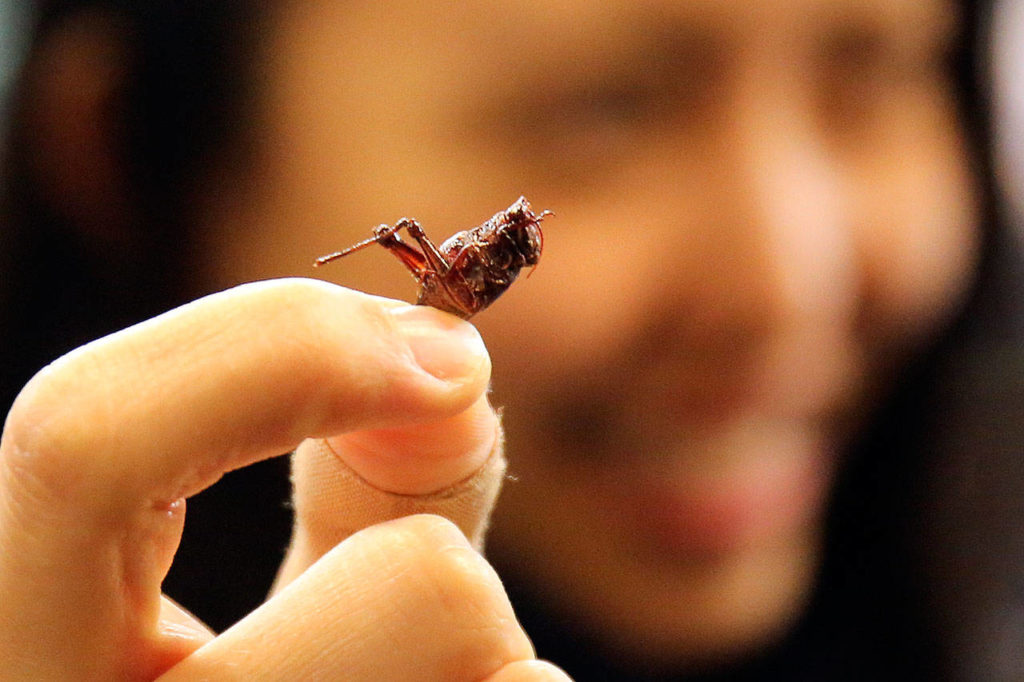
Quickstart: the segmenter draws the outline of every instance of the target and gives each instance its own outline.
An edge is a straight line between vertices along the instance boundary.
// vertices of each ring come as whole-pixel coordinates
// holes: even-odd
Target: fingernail
[[[428,306],[413,305],[394,308],[390,312],[410,348],[417,363],[425,371],[436,378],[448,381],[456,380],[476,372],[487,359],[486,348],[478,332],[471,324],[452,315],[439,311]]]

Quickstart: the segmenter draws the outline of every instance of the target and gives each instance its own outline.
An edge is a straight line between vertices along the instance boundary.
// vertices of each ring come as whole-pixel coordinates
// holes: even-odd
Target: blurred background
[[[649,216],[624,204],[627,201],[592,188],[607,188],[614,181],[628,188],[622,194],[657,198],[658,194],[672,195],[670,184],[656,186],[646,180],[648,170],[656,181],[666,168],[674,172],[679,158],[652,157],[657,163],[637,163],[627,152],[620,157],[613,156],[630,145],[657,150],[659,136],[666,136],[671,107],[664,107],[662,86],[679,74],[648,69],[654,76],[638,87],[615,79],[622,75],[613,68],[611,77],[589,80],[583,74],[577,87],[560,88],[559,74],[538,67],[522,78],[531,85],[530,96],[511,99],[502,87],[484,98],[486,106],[471,111],[478,121],[444,120],[436,128],[454,136],[476,136],[465,154],[473,159],[460,158],[458,146],[445,139],[440,147],[442,153],[451,153],[450,167],[461,166],[460,170],[480,186],[480,196],[437,196],[436,185],[444,185],[431,171],[430,160],[416,157],[417,150],[407,139],[423,132],[416,128],[417,117],[412,113],[405,138],[380,142],[380,148],[409,158],[409,167],[393,169],[391,177],[362,173],[356,163],[347,168],[321,157],[319,143],[329,150],[332,144],[351,143],[333,123],[347,118],[367,124],[372,134],[378,121],[383,121],[379,129],[400,119],[399,106],[381,111],[359,109],[358,88],[369,90],[377,84],[359,80],[362,71],[373,72],[386,48],[380,47],[381,54],[372,54],[351,73],[352,83],[322,77],[313,67],[335,68],[331,60],[347,53],[344,39],[338,39],[327,22],[310,22],[311,26],[299,25],[309,42],[285,46],[295,49],[294,58],[273,62],[274,73],[245,73],[257,91],[275,77],[287,85],[280,100],[273,100],[267,114],[278,127],[272,130],[281,136],[279,144],[269,145],[271,161],[297,173],[293,185],[274,186],[267,168],[259,167],[253,176],[254,184],[265,182],[274,197],[304,196],[297,188],[309,190],[311,197],[329,197],[343,187],[354,195],[368,197],[364,202],[342,206],[346,214],[358,216],[350,232],[336,232],[336,226],[329,224],[339,205],[300,201],[298,206],[286,203],[283,213],[272,215],[263,222],[239,206],[225,205],[212,208],[230,214],[237,208],[238,219],[227,221],[226,233],[239,239],[217,241],[218,236],[196,235],[188,230],[193,215],[211,210],[211,205],[196,206],[188,200],[202,192],[164,191],[167,187],[194,189],[219,171],[246,167],[246,149],[230,145],[242,118],[235,109],[245,107],[253,93],[243,89],[226,95],[210,84],[218,84],[221,73],[198,73],[188,60],[190,54],[196,62],[214,70],[223,68],[225,74],[238,66],[232,60],[260,46],[267,36],[259,31],[234,30],[235,26],[245,26],[247,2],[224,2],[216,5],[217,11],[192,11],[208,3],[184,2],[154,2],[152,12],[140,12],[142,24],[131,27],[151,40],[135,47],[137,51],[124,59],[109,59],[110,55],[91,51],[109,47],[103,42],[89,43],[90,34],[70,32],[62,36],[84,59],[95,58],[114,70],[130,62],[141,71],[136,82],[145,87],[147,74],[158,73],[165,77],[164,90],[134,92],[132,102],[142,102],[146,110],[138,113],[159,133],[144,138],[139,146],[147,158],[161,159],[156,166],[139,164],[148,175],[136,179],[140,196],[116,196],[109,203],[95,201],[95,189],[104,185],[108,169],[103,160],[89,157],[88,149],[74,159],[85,162],[56,175],[66,181],[65,194],[57,193],[60,200],[68,192],[74,200],[68,202],[54,201],[51,206],[45,204],[30,192],[25,204],[3,205],[0,224],[0,406],[5,414],[15,394],[36,369],[75,346],[163,311],[201,292],[189,290],[184,282],[202,282],[202,287],[225,286],[253,275],[315,275],[343,278],[351,276],[355,282],[381,281],[383,289],[374,292],[409,298],[410,288],[407,276],[396,267],[389,280],[380,265],[384,256],[350,260],[343,269],[315,272],[303,269],[318,254],[344,246],[356,238],[366,236],[357,230],[394,217],[390,212],[407,199],[419,212],[414,216],[422,219],[428,232],[438,241],[451,232],[446,225],[468,226],[489,216],[478,209],[490,205],[492,212],[505,206],[492,204],[491,197],[507,195],[510,202],[520,190],[536,202],[535,209],[553,208],[560,219],[552,219],[549,245],[551,255],[538,270],[530,284],[548,288],[546,298],[529,302],[517,289],[500,306],[507,312],[498,317],[481,316],[485,339],[499,361],[495,363],[496,372],[501,374],[495,382],[499,400],[506,400],[503,388],[531,372],[531,350],[540,365],[548,361],[556,379],[548,384],[538,382],[538,390],[526,383],[520,386],[520,396],[528,395],[531,400],[507,401],[515,404],[507,412],[511,438],[515,443],[526,443],[523,452],[532,448],[546,452],[547,443],[555,443],[550,449],[562,447],[568,461],[565,471],[579,474],[584,481],[587,473],[600,469],[621,452],[631,452],[634,435],[651,451],[678,453],[670,448],[692,424],[679,425],[637,397],[655,395],[663,408],[666,403],[675,408],[689,400],[700,401],[677,387],[664,385],[680,375],[679,385],[696,385],[698,382],[684,380],[691,369],[699,375],[709,367],[693,368],[687,345],[692,339],[680,340],[675,316],[706,323],[715,332],[726,331],[734,334],[707,334],[715,339],[726,338],[726,350],[711,348],[709,355],[719,352],[706,384],[714,389],[720,366],[727,367],[735,349],[746,339],[742,335],[763,320],[757,317],[740,321],[734,328],[712,314],[702,319],[699,314],[709,307],[701,304],[700,294],[718,303],[739,300],[757,304],[756,296],[743,298],[749,288],[736,278],[729,279],[723,291],[710,293],[700,283],[685,282],[685,278],[674,276],[686,269],[662,256],[683,253],[676,239],[685,232],[670,221],[659,222],[673,207],[657,207]],[[1013,524],[1020,518],[1016,487],[1024,480],[1020,474],[1019,434],[1007,428],[1005,440],[990,438],[989,427],[993,432],[1012,420],[1017,425],[1020,390],[1011,380],[1005,394],[985,395],[986,403],[968,424],[968,432],[972,427],[979,430],[973,433],[955,433],[947,439],[966,450],[979,440],[993,443],[994,463],[990,471],[984,455],[939,462],[937,466],[925,456],[932,453],[911,453],[906,462],[887,459],[889,452],[900,453],[911,450],[901,439],[914,440],[916,431],[901,432],[900,416],[916,413],[919,395],[912,395],[912,389],[930,385],[907,382],[911,407],[898,401],[907,401],[908,395],[897,393],[889,420],[882,419],[862,440],[851,437],[857,447],[883,454],[877,460],[855,460],[851,475],[841,481],[837,495],[846,506],[827,520],[850,535],[840,535],[827,549],[824,565],[830,571],[828,587],[803,598],[816,607],[844,592],[846,580],[856,588],[839,597],[837,613],[850,606],[856,612],[862,593],[880,594],[878,604],[869,604],[859,613],[880,634],[873,635],[884,644],[886,633],[915,628],[917,618],[928,621],[923,610],[904,621],[902,612],[893,615],[887,609],[902,599],[905,584],[914,584],[918,575],[899,562],[916,548],[932,539],[917,537],[917,517],[905,523],[901,515],[893,524],[888,513],[895,509],[926,510],[927,522],[942,518],[935,545],[950,549],[931,564],[941,584],[958,583],[951,566],[960,566],[959,561],[979,564],[977,573],[997,587],[964,576],[963,582],[978,588],[980,596],[974,601],[971,592],[950,590],[940,596],[945,616],[956,614],[961,602],[972,601],[983,611],[969,637],[976,642],[983,638],[999,651],[993,655],[991,666],[1003,666],[1006,660],[1014,660],[1017,648],[1021,646],[1020,628],[1024,627],[1024,613],[1018,608],[1024,603],[1024,595],[1016,593],[1022,581],[1019,556],[1011,556],[1020,532]],[[189,500],[184,541],[165,584],[165,591],[219,631],[230,625],[262,601],[283,553],[291,519],[287,501],[289,492],[287,457],[276,458],[229,474],[213,488]],[[1011,233],[1020,240],[1024,223],[1024,1],[1002,0],[995,7],[991,44],[985,46],[990,58],[995,88],[993,106],[995,179],[999,193],[1005,198],[1005,212]],[[0,119],[6,119],[15,107],[31,111],[36,103],[40,112],[61,104],[75,106],[75,88],[88,88],[96,83],[85,80],[72,63],[57,78],[49,80],[50,88],[31,92],[16,102],[9,96],[25,55],[34,18],[29,14],[34,3],[0,0]],[[594,322],[595,337],[604,334],[591,348],[574,347],[570,342],[557,349],[557,355],[537,338],[563,316],[577,315],[575,327],[591,329],[588,325]],[[734,180],[724,163],[722,177],[707,178],[697,169],[699,191],[707,190],[709,207],[726,208],[723,222],[738,217],[738,222],[764,217],[756,206],[750,215],[722,200],[727,193],[716,194],[719,185]],[[1002,373],[1021,376],[1020,349],[1002,356],[1005,349],[994,342],[981,351],[990,351],[977,376],[969,374],[968,379],[976,379],[994,366]],[[505,543],[503,533],[515,534],[499,521],[496,525],[495,560],[512,567],[507,576],[511,590],[521,592],[522,603],[529,607],[537,595],[515,581],[524,576],[516,573],[513,558],[502,557],[502,545],[515,548],[514,542]],[[290,119],[289,98],[301,102],[310,93],[328,92],[325,101],[351,104],[351,107],[322,111],[316,106],[306,107],[311,115],[307,126],[301,118]],[[942,386],[959,408],[977,406],[974,392],[985,393],[989,375],[975,385]],[[900,201],[887,201],[887,185],[877,179],[890,169],[886,158],[879,171],[869,164],[869,199],[886,206]],[[174,115],[162,116],[175,107],[203,112],[202,127],[187,132],[174,129]],[[546,612],[535,608],[535,616],[527,626],[543,648],[566,634],[559,630],[546,633]],[[982,535],[973,535],[978,527],[1000,539],[1011,537],[993,550],[991,560],[974,562],[970,553],[979,546]],[[868,60],[863,72],[856,70],[865,65],[855,60],[858,45],[840,45],[835,54],[853,57],[854,69],[841,70],[841,75],[863,86],[858,79],[877,65]],[[617,470],[613,466],[611,477],[615,480],[628,470],[651,468],[658,475],[666,472],[651,464],[651,456],[622,461],[629,463]],[[386,47],[409,60],[407,43],[404,43],[401,22],[395,21]],[[519,188],[520,177],[510,179],[490,170],[512,158],[509,164],[528,169],[530,178]],[[22,157],[3,160],[2,168],[30,166],[32,160],[24,145],[12,144],[1,147]],[[637,136],[612,137],[620,131],[622,121],[641,110],[641,116],[636,118],[653,129],[644,128]],[[613,285],[591,296],[589,291],[574,291],[575,297],[560,294],[581,282],[598,287],[602,283],[594,273],[606,273]],[[565,165],[570,170],[560,175],[543,155],[546,146],[556,145],[569,161]],[[522,511],[537,506],[524,496],[516,513],[524,526],[544,527],[545,521],[539,511],[534,518]],[[769,190],[810,183],[812,186],[816,178],[787,174],[785,167],[779,184],[768,183]],[[353,142],[351,158],[364,161],[367,169],[381,165],[374,149],[368,151]],[[379,87],[400,104],[407,91],[400,75]],[[665,300],[684,299],[687,294],[697,295],[695,310],[684,309],[681,316],[678,310],[668,310]],[[302,224],[314,235],[310,243],[295,243],[287,227]],[[41,216],[39,224],[29,223],[16,237],[4,227],[28,215]],[[805,217],[819,206],[806,207],[798,198],[796,206],[783,207],[782,215]],[[582,196],[577,206],[547,205],[547,196]],[[52,226],[77,221],[88,238],[76,241],[82,235],[50,229]],[[541,444],[531,443],[528,428],[517,431],[515,423],[540,424]],[[836,108],[842,115],[858,116],[860,102],[842,100]],[[973,119],[971,144],[985,145],[986,130]],[[685,62],[706,46],[698,40],[682,49],[693,53],[671,54]],[[684,118],[706,102],[677,99]],[[758,270],[760,253],[745,262],[751,269],[744,274],[772,274],[769,267]],[[509,137],[523,144],[510,146],[489,136],[478,129],[487,126],[499,131],[493,137]],[[43,126],[59,133],[63,126],[74,126],[82,121],[53,121],[44,119]],[[998,477],[997,483],[1007,485],[999,490],[1009,491],[1004,497],[989,495],[986,485]],[[596,456],[593,462],[577,456],[580,451],[607,449],[604,460]],[[582,360],[574,370],[555,375],[563,366],[572,368],[579,355],[594,361],[592,372]],[[985,410],[1003,405],[1007,414],[1000,415],[999,423],[985,421],[991,414]],[[839,630],[845,635],[859,627],[857,619],[847,622],[842,616]],[[644,375],[636,358],[651,360],[654,378]],[[668,524],[654,533],[686,535],[688,531]],[[210,272],[181,271],[191,267],[221,270],[221,279],[209,279]],[[628,232],[616,232],[622,225],[648,235],[644,239],[633,239]],[[689,548],[664,550],[661,546],[652,555],[685,554]],[[795,646],[818,650],[817,640],[810,636]],[[450,91],[448,100],[472,100],[465,91]],[[932,160],[926,153],[905,164],[893,163],[900,170],[925,157],[922,167]],[[136,143],[141,142],[137,130],[119,130],[122,135]],[[630,66],[623,71],[628,78],[651,64],[642,61],[640,67]],[[945,412],[926,415],[921,423],[941,422]],[[229,144],[211,153],[210,140],[227,139]],[[987,506],[975,502],[988,500],[999,507],[999,514],[987,514]],[[949,500],[949,507],[930,506],[931,496]],[[987,219],[991,197],[982,197],[980,211]],[[997,340],[1016,347],[1016,337],[1008,332]],[[527,90],[521,83],[510,81],[507,90],[514,93]],[[217,200],[229,194],[219,186],[208,192]],[[490,44],[504,44],[508,33],[489,37]],[[590,233],[570,228],[576,222],[595,227]],[[985,309],[986,321],[1000,316],[1001,309]],[[816,623],[813,619],[799,623],[804,635]],[[339,40],[338,52],[316,50]],[[570,536],[588,534],[567,522]],[[1002,581],[1001,570],[1011,567],[1013,580]],[[9,131],[5,120],[0,120],[0,131],[17,136],[18,130]],[[558,494],[571,495],[572,491],[556,490],[545,497],[558,500]],[[427,187],[424,178],[436,180],[433,193],[419,186]],[[993,527],[1009,518],[1010,532]],[[844,655],[860,658],[853,647],[836,658],[838,662]],[[84,204],[93,210],[88,215],[74,215]],[[984,117],[984,103],[968,113]],[[95,3],[109,9],[132,3]],[[721,548],[700,547],[698,551],[712,555]],[[547,406],[554,417],[538,408],[533,413],[534,403]],[[611,319],[616,326],[601,326],[595,320]],[[695,73],[686,73],[698,80],[707,74],[696,68]],[[1015,599],[999,602],[1005,591],[1012,592]],[[617,241],[615,250],[604,248],[611,240],[626,235]],[[686,139],[686,130],[680,138],[687,144],[698,140],[697,135]],[[579,331],[566,324],[560,335]],[[695,115],[695,129],[708,122]],[[512,486],[510,499],[526,486]],[[254,43],[233,43],[234,38],[245,37]],[[916,379],[917,364],[910,364],[909,374]],[[574,562],[585,566],[602,557]],[[124,290],[124,281],[135,282],[132,290]],[[715,421],[714,409],[708,409],[708,421]],[[540,123],[546,116],[554,121],[546,127]],[[51,140],[39,138],[33,144],[46,145]],[[18,180],[0,178],[8,187]],[[571,520],[572,509],[564,509],[564,517]],[[931,475],[926,480],[920,475],[922,467]],[[851,635],[851,641],[860,642],[861,633]],[[145,224],[144,231],[132,229],[134,224]],[[629,594],[628,588],[605,591]],[[711,563],[703,553],[697,563]],[[535,476],[535,479],[555,480],[554,476]],[[313,159],[307,168],[302,165],[303,158]],[[651,54],[637,50],[644,59],[651,59]],[[719,151],[710,145],[709,159]],[[17,282],[5,274],[17,271]],[[701,351],[714,345],[705,339]],[[792,444],[783,437],[781,450]],[[669,500],[678,500],[671,491],[665,495]],[[575,135],[575,130],[586,128],[586,134]],[[750,449],[772,450],[759,444]],[[876,541],[885,551],[875,553]],[[977,164],[983,167],[988,163],[987,156]],[[88,282],[88,291],[75,283]],[[188,44],[177,52],[168,48]],[[708,225],[709,234],[721,226]],[[925,451],[929,442],[916,443]],[[695,218],[697,225],[712,222]],[[665,542],[686,544],[677,538]],[[167,19],[184,17],[178,24]],[[111,26],[99,25],[100,34]],[[1007,278],[1007,286],[1014,286],[1015,280]],[[558,39],[543,43],[558,46]],[[721,389],[728,403],[728,388]],[[934,634],[928,629],[921,640]],[[975,3],[962,3],[964,7],[976,7]],[[984,659],[988,648],[976,656]],[[589,205],[594,205],[594,213],[586,212]],[[564,213],[572,216],[574,209],[577,217],[563,218]],[[655,622],[652,628],[657,629],[665,624]],[[282,6],[301,7],[297,4],[282,3]],[[434,109],[424,108],[426,118]],[[605,678],[581,676],[580,680]],[[409,78],[416,96],[414,77]],[[487,82],[503,82],[492,76]],[[820,346],[816,342],[809,344],[812,350]],[[475,65],[473,58],[460,60]],[[591,183],[590,170],[598,179]],[[990,565],[996,566],[992,573],[986,573]],[[311,73],[302,68],[308,61]],[[696,231],[711,242],[714,238]],[[568,583],[586,582],[569,578]],[[83,260],[91,269],[83,271]],[[576,396],[576,385],[584,387]],[[657,611],[653,600],[649,611]],[[450,65],[441,64],[445,74]],[[935,359],[925,352],[927,362]],[[645,270],[647,263],[658,267]],[[991,679],[1012,679],[993,675]],[[88,249],[88,258],[79,257]],[[672,89],[672,97],[682,94]],[[844,137],[839,147],[850,141]],[[898,200],[907,198],[894,192]],[[763,469],[753,469],[754,473],[764,473]],[[488,154],[472,153],[484,149]],[[825,342],[834,338],[822,335]],[[944,215],[935,222],[943,224]],[[115,30],[125,28],[114,23]],[[769,153],[778,149],[769,145]],[[812,249],[821,244],[813,241]],[[699,200],[691,203],[704,206]]]
[[[156,261],[142,252],[135,263],[123,262],[124,244],[111,249],[123,260],[104,264],[110,273],[105,284],[75,266],[77,243],[52,239],[52,234],[38,235],[50,257],[31,269],[39,276],[15,280],[7,275],[16,269],[24,273],[26,268],[13,264],[26,252],[39,253],[40,243],[14,239],[0,220],[0,331],[2,355],[0,362],[0,410],[5,415],[18,390],[39,367],[72,348],[184,302],[181,292],[157,280],[139,292],[111,294],[125,281],[148,282],[138,274]],[[213,490],[189,500],[189,522],[176,565],[165,585],[165,591],[197,612],[216,631],[226,628],[263,601],[284,553],[290,530],[288,457],[278,457],[227,475]],[[17,0],[0,0],[0,135],[7,135],[11,89],[29,47],[36,3]],[[21,333],[15,342],[9,333],[14,320],[20,320]],[[30,311],[43,300],[48,312],[36,315]],[[94,280],[86,291],[70,283],[84,280]],[[24,325],[25,320],[38,319],[38,326]],[[96,303],[105,299],[112,302],[109,306]],[[184,251],[169,259],[184,258]],[[157,266],[153,272],[168,273]],[[86,87],[81,81],[72,85]]]

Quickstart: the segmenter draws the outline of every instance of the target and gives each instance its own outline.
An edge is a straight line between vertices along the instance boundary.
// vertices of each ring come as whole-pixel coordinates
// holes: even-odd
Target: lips
[[[750,430],[755,433],[730,433],[714,450],[716,458],[694,457],[682,447],[676,452],[664,453],[665,461],[637,463],[638,469],[601,477],[599,494],[607,503],[608,522],[617,525],[636,550],[668,559],[713,560],[773,541],[779,537],[806,532],[820,514],[833,466],[831,451],[808,426],[785,424],[760,424]]]
[[[863,396],[866,368],[862,349],[834,330],[826,334],[784,336],[765,346],[740,349],[734,357],[723,351],[711,362],[676,346],[665,346],[645,354],[615,355],[617,359],[558,396],[558,410],[550,410],[560,428],[548,431],[562,446],[560,451],[579,455],[565,464],[574,467],[592,499],[585,503],[620,535],[623,544],[643,553],[677,559],[713,559],[797,533],[804,534],[820,519],[835,465],[835,459]]]

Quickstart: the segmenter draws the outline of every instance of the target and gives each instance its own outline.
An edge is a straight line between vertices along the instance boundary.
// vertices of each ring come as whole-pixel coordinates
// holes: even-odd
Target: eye
[[[731,70],[732,60],[726,44],[699,28],[674,24],[670,27],[645,26],[643,31],[624,31],[629,38],[596,61],[587,53],[513,83],[485,106],[484,115],[467,117],[482,123],[489,141],[510,152],[507,161],[552,186],[578,192],[593,189],[634,163],[637,158],[659,145],[666,134],[696,134],[705,124],[719,120],[718,103]]]
[[[531,98],[524,98],[529,104],[504,108],[504,124],[496,129],[504,131],[505,141],[514,152],[513,161],[529,165],[531,172],[541,174],[550,185],[570,185],[578,189],[595,181],[603,171],[614,167],[617,162],[634,151],[647,126],[656,117],[653,109],[661,99],[638,83],[618,82],[611,79],[594,82],[584,79],[581,82],[552,86]],[[524,211],[508,211],[509,223],[527,221]]]
[[[949,78],[946,47],[936,41],[925,41],[866,27],[848,27],[829,38],[821,52],[818,95],[822,124],[827,128],[842,132],[846,137],[871,130],[891,118],[888,114],[895,107],[903,107],[924,88],[946,88]]]

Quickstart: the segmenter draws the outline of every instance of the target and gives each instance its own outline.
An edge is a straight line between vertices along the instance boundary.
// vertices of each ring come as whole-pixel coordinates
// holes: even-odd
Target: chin
[[[757,655],[783,639],[802,614],[811,593],[820,553],[816,539],[808,535],[794,538],[710,560],[700,559],[688,564],[678,561],[660,565],[638,560],[631,566],[609,567],[606,581],[592,595],[591,614],[596,635],[617,659],[631,662],[636,669],[661,670],[703,669]]]
[[[522,481],[505,486],[489,543],[492,554],[513,571],[533,593],[545,599],[544,609],[593,641],[611,657],[637,670],[697,670],[755,655],[783,638],[804,611],[813,586],[821,554],[820,515],[810,511],[800,519],[740,544],[688,552],[680,547],[654,543],[626,515],[606,513],[616,506],[585,485],[562,485],[569,477],[550,476],[533,479],[544,491],[530,490]],[[559,501],[550,507],[545,500]]]

